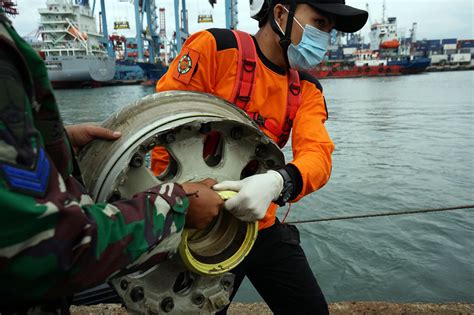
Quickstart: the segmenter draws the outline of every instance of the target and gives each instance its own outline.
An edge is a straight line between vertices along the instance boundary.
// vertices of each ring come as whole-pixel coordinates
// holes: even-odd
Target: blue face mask
[[[320,30],[308,24],[303,28],[297,19],[294,18],[297,24],[303,29],[303,33],[301,41],[298,45],[291,44],[288,48],[287,54],[290,65],[290,67],[296,70],[308,71],[313,69],[322,62],[325,56],[329,42],[330,34]],[[283,34],[284,33],[281,27],[277,24]]]

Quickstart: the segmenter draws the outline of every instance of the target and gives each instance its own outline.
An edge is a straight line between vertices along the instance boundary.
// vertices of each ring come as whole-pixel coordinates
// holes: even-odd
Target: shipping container
[[[443,49],[443,45],[442,45],[439,43],[435,44],[437,43],[430,43],[428,47],[430,50],[434,50]]]
[[[459,49],[459,51],[458,52],[462,54],[470,54],[474,53],[474,47],[472,48],[463,48]]]
[[[458,43],[459,48],[474,48],[474,40],[460,40]]]
[[[418,50],[422,50],[427,51],[429,50],[429,46],[427,45],[417,45],[416,48]]]
[[[451,60],[451,63],[458,64],[470,64],[471,60],[471,54],[454,54],[450,56]]]
[[[439,40],[427,40],[427,41],[430,47],[431,46],[441,46],[441,41]]]
[[[350,47],[352,48],[344,48],[343,51],[343,55],[346,56],[350,55],[354,55],[357,49],[354,47]]]
[[[429,54],[443,54],[443,50],[442,47],[437,47],[439,48],[430,48],[427,50],[431,53]]]
[[[457,53],[457,50],[455,49],[450,49],[448,50],[444,50],[444,53],[448,55],[452,55]]]
[[[444,52],[445,51],[452,50],[456,50],[457,48],[457,44],[447,44],[443,45]]]
[[[447,64],[449,59],[450,58],[446,55],[442,54],[440,55],[433,55],[430,57],[431,61],[431,65],[439,65],[443,66]]]
[[[450,44],[457,44],[457,40],[456,38],[453,38],[449,39],[443,39],[442,42],[443,45]]]

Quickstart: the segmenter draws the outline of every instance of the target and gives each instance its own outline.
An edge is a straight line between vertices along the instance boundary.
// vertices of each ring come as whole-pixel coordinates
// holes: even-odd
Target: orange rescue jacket
[[[239,58],[238,46],[234,35],[230,30],[222,29],[210,29],[193,34],[187,39],[180,53],[171,64],[167,73],[161,78],[156,87],[157,92],[173,90],[185,90],[209,93],[230,101],[238,72],[237,65]],[[295,187],[291,201],[294,202],[324,186],[330,177],[332,163],[330,157],[335,147],[323,125],[328,117],[325,101],[320,83],[312,76],[304,72],[299,72],[301,84],[301,101],[293,123],[291,142],[293,154],[293,161],[284,167],[291,176]],[[287,104],[288,83],[288,77],[285,70],[274,64],[264,56],[254,38],[258,57],[254,92],[248,106],[248,111],[258,113],[267,119],[271,119],[283,126]],[[168,159],[166,151],[156,147],[152,153],[152,169],[156,176],[167,167]],[[277,205],[272,203],[265,216],[259,223],[259,229],[265,228],[274,224]],[[263,127],[260,128],[277,143],[277,137]]]

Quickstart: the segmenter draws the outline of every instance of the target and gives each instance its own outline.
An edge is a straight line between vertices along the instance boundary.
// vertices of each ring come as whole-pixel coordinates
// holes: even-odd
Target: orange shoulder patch
[[[189,84],[193,74],[197,66],[200,55],[200,53],[190,48],[184,47],[181,55],[178,61],[177,67],[174,71],[173,77],[177,80],[185,84]]]

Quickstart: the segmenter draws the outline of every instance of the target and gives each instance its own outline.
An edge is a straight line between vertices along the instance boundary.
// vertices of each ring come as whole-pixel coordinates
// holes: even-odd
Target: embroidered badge
[[[192,60],[190,56],[186,54],[181,57],[178,64],[178,69],[177,69],[180,74],[184,74],[188,73],[191,69],[193,64]]]
[[[48,187],[51,167],[47,156],[43,148],[41,148],[34,169],[27,169],[14,165],[0,164],[0,169],[2,172],[5,180],[11,190],[14,191],[19,192],[37,197],[43,197],[45,194]]]
[[[181,57],[179,57],[173,76],[175,79],[185,84],[189,84],[192,77],[195,73],[200,55],[200,53],[188,47],[184,47],[181,53]]]

